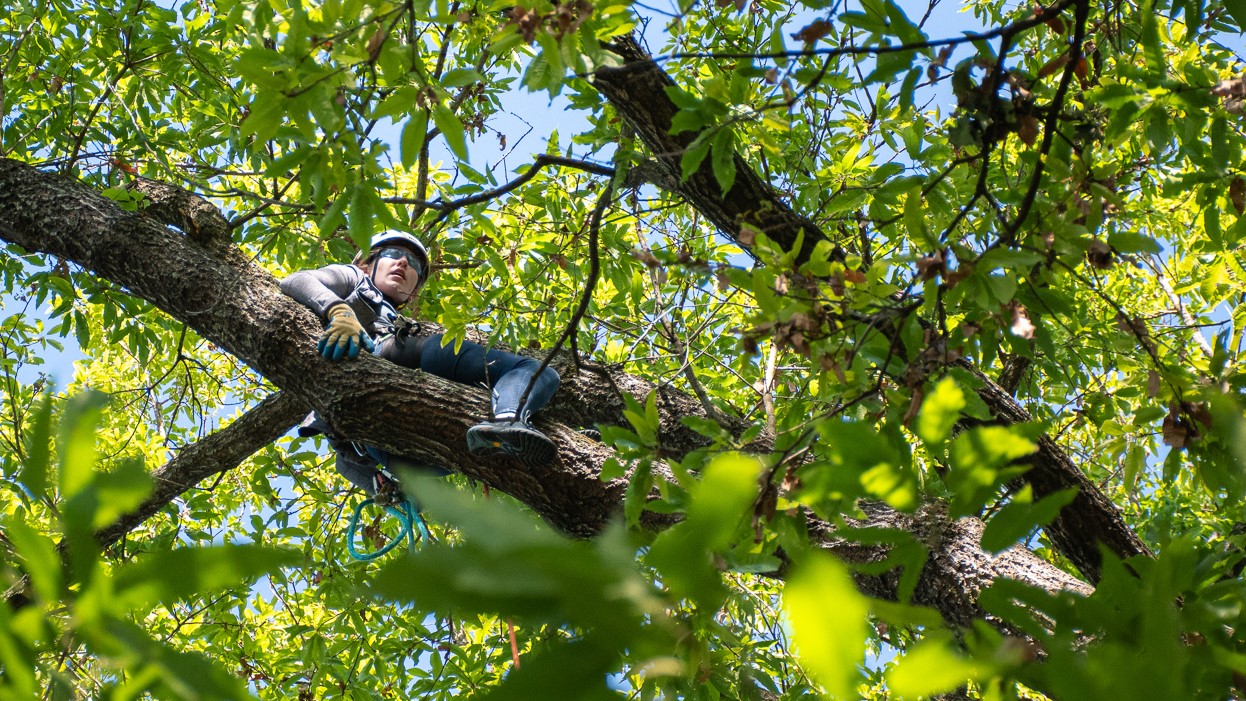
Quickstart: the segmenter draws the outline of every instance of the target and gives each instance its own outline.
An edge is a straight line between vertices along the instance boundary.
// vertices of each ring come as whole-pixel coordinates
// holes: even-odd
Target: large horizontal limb
[[[72,261],[148,300],[247,363],[284,391],[268,408],[274,415],[273,431],[305,405],[317,409],[346,437],[450,467],[520,499],[560,530],[583,537],[595,534],[620,513],[626,489],[625,479],[601,480],[602,465],[613,453],[605,446],[585,438],[568,423],[578,418],[622,423],[621,401],[604,402],[603,387],[613,385],[644,395],[651,385],[620,374],[607,381],[596,371],[564,372],[566,381],[542,425],[559,447],[558,463],[533,471],[501,459],[476,459],[464,450],[464,432],[490,410],[486,393],[370,357],[342,363],[327,362],[314,351],[320,325],[311,313],[280,293],[273,278],[231,249],[207,248],[140,214],[123,211],[88,187],[11,160],[0,159],[0,237],[27,249],[51,253]],[[912,530],[932,551],[917,588],[916,601],[936,606],[948,621],[959,622],[982,617],[976,599],[982,583],[1004,575],[1045,588],[1086,590],[1082,584],[1022,550],[993,558],[976,544],[981,524],[971,518],[950,522],[936,504],[911,517],[877,504],[869,507],[878,523]],[[811,529],[815,544],[838,553],[848,562],[876,562],[886,557],[886,547],[863,546],[836,538],[830,527],[815,523]],[[680,413],[704,412],[696,401],[669,393],[664,400],[664,436],[678,436]],[[895,577],[876,576],[858,580],[869,594],[896,599]],[[202,463],[179,470],[202,475],[214,468]]]

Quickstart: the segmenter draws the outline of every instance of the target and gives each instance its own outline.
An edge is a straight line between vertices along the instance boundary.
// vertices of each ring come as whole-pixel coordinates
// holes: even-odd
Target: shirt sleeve
[[[282,292],[312,310],[322,319],[326,318],[327,311],[332,307],[344,303],[356,288],[363,274],[359,269],[351,265],[334,264],[321,268],[296,272],[285,278],[280,283]]]

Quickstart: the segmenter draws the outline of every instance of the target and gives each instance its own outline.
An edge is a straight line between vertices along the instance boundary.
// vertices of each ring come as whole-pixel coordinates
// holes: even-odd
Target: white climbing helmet
[[[375,234],[370,241],[369,258],[372,252],[388,244],[400,243],[410,248],[421,258],[423,265],[423,273],[417,289],[422,286],[429,276],[431,269],[428,252],[424,244],[414,236],[405,232],[391,230]]]

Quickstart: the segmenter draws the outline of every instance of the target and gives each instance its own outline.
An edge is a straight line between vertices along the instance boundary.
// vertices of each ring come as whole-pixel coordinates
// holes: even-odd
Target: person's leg
[[[441,346],[441,335],[428,337],[423,348],[419,366],[422,370],[459,383],[489,388],[492,392],[492,405],[495,418],[502,419],[520,418],[533,415],[549,402],[559,386],[560,378],[552,368],[545,368],[535,382],[521,410],[520,401],[541,364],[535,359],[503,351],[487,349],[481,345],[465,341],[456,353],[453,345]]]
[[[541,362],[531,358],[498,351],[490,351],[488,355],[490,367],[508,368],[492,386],[492,398],[494,417],[499,420],[530,416],[546,406],[559,387],[560,377],[552,368],[546,367],[537,375]],[[526,390],[529,394],[521,409],[520,403]]]
[[[532,467],[550,463],[556,455],[556,448],[552,442],[528,423],[530,416],[549,402],[559,385],[559,376],[549,367],[536,376],[540,363],[534,359],[507,352],[487,349],[479,344],[464,342],[456,353],[452,344],[442,348],[440,335],[426,339],[421,359],[421,369],[459,383],[485,386],[491,390],[494,420],[470,428],[467,435],[469,452],[485,455],[500,454],[512,456]],[[522,406],[520,402],[530,383],[532,388]]]
[[[421,369],[421,361],[424,348],[428,345],[434,345],[433,339],[440,339],[440,336],[430,337],[421,337],[390,334],[376,339],[374,354],[401,366],[414,369]]]
[[[356,487],[362,490],[369,496],[374,496],[381,485],[380,474],[377,468],[378,461],[375,456],[369,454],[367,447],[344,440],[331,438],[329,442],[335,453],[335,464],[337,471]]]

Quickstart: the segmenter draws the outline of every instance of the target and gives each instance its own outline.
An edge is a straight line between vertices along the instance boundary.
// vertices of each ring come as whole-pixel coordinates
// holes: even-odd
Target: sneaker
[[[555,444],[546,436],[525,422],[512,420],[485,422],[474,426],[467,431],[466,438],[469,452],[474,455],[481,456],[503,455],[511,457],[529,467],[541,467],[554,461],[557,452]]]

